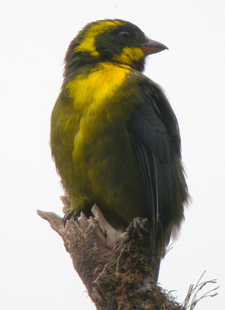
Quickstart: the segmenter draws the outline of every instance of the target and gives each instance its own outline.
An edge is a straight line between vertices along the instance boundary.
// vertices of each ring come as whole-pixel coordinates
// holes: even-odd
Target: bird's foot
[[[147,219],[145,218],[137,217],[132,220],[126,230],[130,237],[132,237],[136,236],[141,239],[143,239],[144,236],[147,236],[145,235],[150,233],[149,232],[144,226],[147,221]]]
[[[72,217],[75,221],[79,216],[80,214],[80,210],[74,211],[75,210],[71,210],[67,211],[63,218],[64,228],[65,228],[67,221],[69,221]]]
[[[93,216],[93,215],[90,208],[88,207],[84,208],[86,209],[79,209],[75,211],[73,210],[68,210],[65,214],[63,218],[64,226],[65,228],[67,221],[68,221],[72,218],[73,220],[77,221],[81,214],[82,211],[83,213],[86,217],[88,219],[91,217],[89,216]]]

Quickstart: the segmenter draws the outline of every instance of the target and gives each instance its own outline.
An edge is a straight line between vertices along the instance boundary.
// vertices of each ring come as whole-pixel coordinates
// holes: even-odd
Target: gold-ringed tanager
[[[132,220],[137,217],[148,218],[148,224],[151,246],[155,254],[163,256],[172,231],[178,231],[184,216],[184,205],[188,199],[188,193],[181,158],[181,144],[178,123],[175,115],[166,97],[160,87],[154,82],[142,74],[146,56],[166,49],[165,45],[147,38],[143,32],[136,26],[129,22],[121,20],[102,20],[87,24],[70,43],[65,57],[64,78],[59,96],[52,112],[50,141],[52,154],[63,185],[69,196],[71,203],[71,210],[75,211],[88,210],[96,203],[109,223],[120,232],[124,231]]]

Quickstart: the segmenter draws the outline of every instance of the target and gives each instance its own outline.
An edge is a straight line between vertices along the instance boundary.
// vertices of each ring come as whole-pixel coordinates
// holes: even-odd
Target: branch
[[[151,277],[155,266],[155,259],[150,253],[146,242],[137,237],[130,239],[127,233],[121,235],[110,226],[104,218],[96,205],[91,209],[95,217],[90,217],[88,220],[82,212],[77,221],[70,218],[64,229],[63,219],[54,213],[37,210],[38,215],[49,222],[52,228],[62,237],[66,250],[70,253],[74,268],[77,272],[85,285],[89,295],[98,310],[111,310],[146,309],[153,310],[158,309],[178,310],[182,308],[167,293],[163,292],[161,288],[157,286]],[[66,197],[62,197],[62,201],[67,204]]]

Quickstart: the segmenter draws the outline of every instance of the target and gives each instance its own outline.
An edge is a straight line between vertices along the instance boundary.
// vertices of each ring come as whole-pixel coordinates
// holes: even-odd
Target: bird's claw
[[[130,237],[136,235],[141,239],[143,239],[144,235],[149,234],[149,232],[144,226],[147,220],[148,219],[140,218],[142,217],[137,217],[132,220],[126,230]]]
[[[73,217],[75,219],[79,216],[79,212],[78,211],[70,210],[67,212],[66,213],[63,218],[64,228],[65,228],[67,221],[68,221]]]

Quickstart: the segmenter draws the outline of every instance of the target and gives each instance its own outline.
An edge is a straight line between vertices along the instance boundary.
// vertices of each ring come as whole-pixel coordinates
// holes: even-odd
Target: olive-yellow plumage
[[[64,79],[61,92],[53,109],[51,120],[51,148],[53,157],[63,185],[68,193],[71,203],[71,209],[75,211],[87,211],[96,203],[109,223],[120,231],[124,231],[130,222],[137,217],[148,218],[152,247],[155,253],[162,256],[170,237],[171,231],[179,228],[183,218],[183,207],[189,198],[182,165],[180,151],[180,139],[179,130],[176,118],[168,101],[159,86],[141,73],[144,67],[144,61],[146,56],[160,51],[166,48],[163,44],[148,39],[138,27],[128,22],[121,20],[104,20],[88,24],[70,44],[65,59]]]

